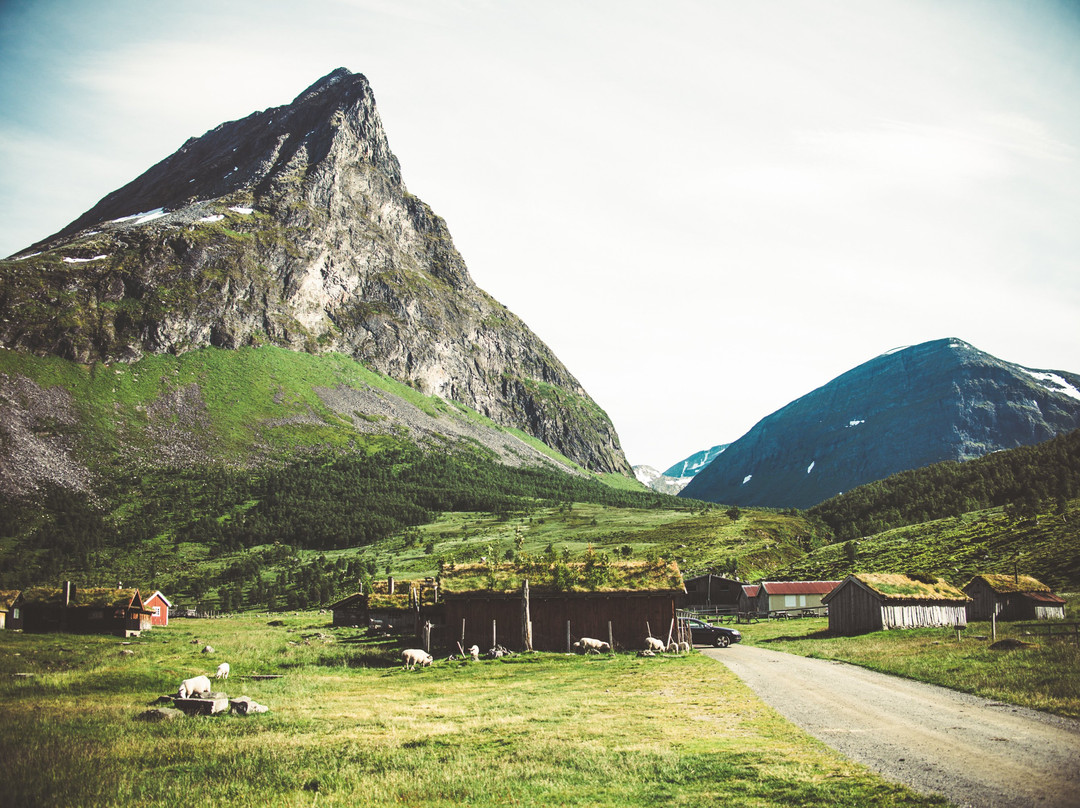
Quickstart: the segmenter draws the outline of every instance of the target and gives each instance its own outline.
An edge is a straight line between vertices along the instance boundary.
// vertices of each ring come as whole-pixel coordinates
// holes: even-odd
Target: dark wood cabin
[[[901,574],[881,573],[851,574],[822,599],[828,610],[830,632],[839,635],[852,635],[890,629],[953,626],[961,628],[967,625],[966,607],[969,597],[940,578],[931,582]]]
[[[443,631],[438,636],[451,648],[459,640],[465,648],[475,644],[483,650],[499,645],[515,651],[526,648],[524,632],[524,582],[529,581],[528,605],[534,651],[567,651],[567,624],[572,642],[586,636],[608,642],[609,624],[616,649],[642,649],[647,634],[666,640],[676,617],[676,610],[684,606],[686,594],[677,563],[615,562],[605,563],[599,575],[585,563],[536,564],[527,569],[508,564],[491,566],[470,565],[443,572]]]
[[[687,596],[687,603],[690,607],[697,606],[711,606],[730,607],[733,611],[737,608],[743,585],[741,581],[712,574],[705,574],[685,579],[685,585]]]
[[[370,591],[354,593],[330,605],[333,616],[333,626],[377,627],[387,631],[404,632],[416,632],[422,621],[437,619],[438,590],[434,578],[421,581],[395,581],[391,578],[384,581],[377,581],[370,587]]]
[[[737,609],[738,613],[742,615],[755,615],[759,614],[758,597],[761,587],[757,585],[742,584]]]
[[[51,632],[116,634],[120,636],[135,636],[141,631],[150,628],[152,612],[144,607],[139,590],[134,588],[82,588],[66,582],[62,588],[37,587],[24,590],[18,603],[23,630],[29,632]]]
[[[1050,587],[1027,575],[986,574],[975,576],[962,589],[971,599],[967,606],[967,620],[990,620],[992,616],[1001,621],[1057,619],[1064,619],[1065,600],[1051,591]]]

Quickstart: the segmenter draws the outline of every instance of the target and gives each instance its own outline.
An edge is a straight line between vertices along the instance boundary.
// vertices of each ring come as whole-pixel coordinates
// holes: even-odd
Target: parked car
[[[726,647],[733,643],[741,641],[741,633],[735,629],[717,625],[711,625],[695,618],[685,618],[685,624],[690,628],[693,644],[711,644],[717,647]]]

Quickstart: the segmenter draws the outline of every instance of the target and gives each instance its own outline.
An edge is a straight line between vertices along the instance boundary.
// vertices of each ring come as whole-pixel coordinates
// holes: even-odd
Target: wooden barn
[[[151,596],[144,601],[144,607],[151,612],[150,622],[151,626],[168,626],[169,610],[173,606],[166,597],[159,591],[155,591]]]
[[[892,573],[860,573],[850,575],[822,600],[828,606],[829,632],[840,635],[852,635],[890,629],[950,626],[965,627],[967,623],[966,606],[969,597],[940,578],[932,581]]]
[[[1024,575],[983,574],[975,577],[962,588],[971,599],[967,606],[967,620],[989,620],[996,615],[996,619],[1005,621],[1020,620],[1064,619],[1065,600],[1052,592],[1050,588],[1033,577]]]
[[[443,572],[443,642],[453,647],[457,640],[465,647],[475,644],[483,650],[499,645],[515,651],[527,648],[524,629],[527,604],[533,651],[567,651],[567,625],[572,642],[586,636],[608,642],[609,626],[616,649],[641,649],[649,633],[666,641],[686,595],[680,571],[675,562],[595,562],[587,560],[583,563],[539,562],[524,567],[510,564],[464,566]]]
[[[711,574],[705,574],[684,579],[688,606],[714,606],[729,607],[733,610],[738,606],[739,598],[742,592],[742,582],[733,579]]]
[[[37,587],[23,590],[19,603],[23,631],[40,632],[58,631],[74,633],[105,633],[123,636],[137,635],[140,631],[150,628],[151,611],[145,609],[138,588],[78,588],[69,582],[61,588]]]
[[[9,629],[14,630],[22,627],[19,618],[19,607],[17,603],[20,593],[18,590],[0,590],[0,630],[5,629]]]
[[[772,614],[800,614],[804,611],[822,612],[823,600],[840,582],[836,581],[790,581],[786,582],[762,581],[757,598],[759,615],[766,616]]]

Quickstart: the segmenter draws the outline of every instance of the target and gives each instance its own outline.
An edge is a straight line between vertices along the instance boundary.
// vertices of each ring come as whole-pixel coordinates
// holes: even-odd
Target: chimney
[[[388,594],[393,596],[395,587],[395,580],[391,575],[387,580]]]

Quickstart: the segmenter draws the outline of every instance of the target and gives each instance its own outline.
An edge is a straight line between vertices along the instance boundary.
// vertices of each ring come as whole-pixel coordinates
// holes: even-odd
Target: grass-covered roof
[[[676,561],[609,561],[603,556],[596,556],[583,562],[551,561],[536,561],[525,564],[508,563],[460,565],[442,572],[442,590],[448,594],[475,592],[520,593],[524,581],[528,579],[530,592],[657,592],[683,594],[685,590],[682,576]]]
[[[868,587],[889,600],[926,600],[949,601],[967,601],[968,597],[963,592],[939,578],[933,579],[921,577],[917,578],[902,574],[892,573],[859,573],[852,576]]]
[[[77,607],[128,607],[139,592],[136,588],[88,588],[76,587],[70,605]],[[41,587],[34,587],[23,590],[22,594],[24,603],[63,605],[63,588]]]
[[[1016,576],[1005,574],[985,574],[976,576],[969,584],[981,579],[995,592],[1000,594],[1040,592],[1050,592],[1051,588],[1031,576],[1023,575]]]

